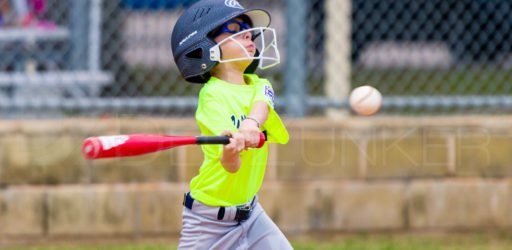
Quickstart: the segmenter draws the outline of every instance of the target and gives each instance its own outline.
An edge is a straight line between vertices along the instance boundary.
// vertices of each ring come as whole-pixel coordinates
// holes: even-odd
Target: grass
[[[330,249],[349,250],[355,249],[360,250],[407,250],[411,249],[418,250],[473,250],[488,249],[503,250],[512,248],[512,238],[493,236],[478,234],[472,234],[468,235],[435,235],[435,236],[421,235],[363,235],[343,237],[326,241],[298,241],[294,242],[295,249],[305,249],[326,250]]]
[[[477,67],[473,68],[467,68],[440,70],[416,70],[410,69],[406,70],[402,69],[388,70],[353,70],[351,80],[354,85],[358,85],[369,84],[373,85],[382,91],[384,95],[508,95],[512,94],[512,89],[508,83],[512,79],[512,75],[509,70],[490,68]]]
[[[437,234],[433,235],[425,234],[381,234],[373,235],[369,234],[347,235],[342,235],[302,238],[293,240],[292,244],[295,249],[304,250],[328,250],[332,249],[341,250],[408,250],[412,249],[417,250],[485,250],[489,249],[498,250],[512,249],[512,234],[508,233],[504,233],[500,234],[496,233],[467,233],[465,234]],[[177,245],[176,241],[171,241],[167,243],[161,242],[152,244],[147,242],[135,243],[112,243],[96,246],[90,243],[81,245],[91,245],[89,246],[74,246],[69,244],[62,246],[29,247],[7,248],[15,250],[66,250],[70,249],[77,250],[161,250],[176,249]]]

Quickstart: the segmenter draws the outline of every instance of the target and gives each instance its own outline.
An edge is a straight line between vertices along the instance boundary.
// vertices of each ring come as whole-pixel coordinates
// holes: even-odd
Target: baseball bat
[[[134,156],[151,153],[180,146],[195,144],[199,145],[204,144],[229,144],[229,140],[232,136],[176,136],[149,134],[130,134],[126,135],[100,136],[87,138],[83,143],[82,148],[83,155],[88,159],[94,159],[118,157],[125,157]],[[260,132],[260,142],[257,148],[261,148],[264,144],[266,140],[266,132]]]

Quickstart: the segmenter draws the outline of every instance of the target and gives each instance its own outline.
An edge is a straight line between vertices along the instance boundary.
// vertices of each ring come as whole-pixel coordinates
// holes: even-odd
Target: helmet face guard
[[[275,30],[273,28],[261,27],[256,27],[241,31],[228,37],[217,43],[217,44],[210,48],[210,60],[221,63],[246,60],[259,60],[258,67],[261,69],[266,69],[277,65],[280,61],[280,55],[277,46],[277,39]],[[229,41],[231,41],[237,44],[242,49],[246,56],[245,57],[224,59],[222,57],[220,46]],[[248,32],[253,34],[253,41],[258,52],[253,57],[249,52],[235,37],[245,34]]]

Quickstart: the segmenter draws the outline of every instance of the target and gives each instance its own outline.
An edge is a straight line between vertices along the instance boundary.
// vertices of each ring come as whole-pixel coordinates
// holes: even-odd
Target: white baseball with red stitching
[[[378,90],[371,86],[365,85],[366,86],[361,86],[354,89],[351,93],[349,98],[350,106],[357,114],[365,116],[369,116],[374,114],[380,109],[382,102],[382,95]]]

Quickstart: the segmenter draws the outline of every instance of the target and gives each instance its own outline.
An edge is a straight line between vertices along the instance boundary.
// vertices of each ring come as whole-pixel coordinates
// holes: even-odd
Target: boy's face
[[[222,52],[222,60],[226,60],[240,58],[247,58],[247,54],[244,50],[244,47],[252,58],[256,54],[256,48],[254,43],[252,40],[252,32],[242,32],[239,34],[232,37],[241,44],[229,39],[220,45],[220,48]],[[244,23],[241,18],[235,18],[231,20],[236,22],[228,23],[228,29],[232,31],[242,31],[243,28],[238,22]],[[215,37],[214,40],[217,44],[218,43],[229,37],[234,33],[224,32]],[[252,62],[252,59],[245,60],[235,61],[229,63],[234,63],[239,64],[246,67]]]

